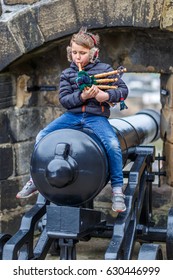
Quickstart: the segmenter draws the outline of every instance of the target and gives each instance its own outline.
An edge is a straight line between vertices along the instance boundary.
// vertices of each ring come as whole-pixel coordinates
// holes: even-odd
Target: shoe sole
[[[38,192],[38,190],[35,191],[30,194],[26,196],[20,196],[16,195],[16,198],[19,199],[23,199],[28,198],[32,196],[37,194]]]

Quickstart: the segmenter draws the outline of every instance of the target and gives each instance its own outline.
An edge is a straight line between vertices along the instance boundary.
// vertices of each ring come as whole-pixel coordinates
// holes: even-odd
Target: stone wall
[[[171,0],[148,0],[136,1],[129,0],[124,2],[119,0],[94,0],[94,14],[92,1],[79,0],[75,1],[71,0],[42,0],[38,1],[30,0],[0,0],[0,7],[0,129],[0,210],[1,216],[0,233],[9,230],[14,232],[19,224],[17,218],[25,211],[28,204],[34,203],[35,198],[19,202],[14,196],[28,179],[30,166],[30,159],[36,135],[41,128],[63,112],[58,100],[58,89],[53,91],[28,90],[27,88],[46,85],[58,87],[60,74],[63,69],[69,65],[66,59],[66,50],[71,34],[79,29],[83,25],[99,33],[102,42],[100,56],[104,61],[109,63],[115,68],[119,65],[124,65],[131,72],[156,72],[161,74],[162,89],[168,90],[172,97],[172,73],[173,17]],[[172,162],[172,157],[169,157],[173,145],[171,120],[172,106],[170,95],[161,97],[162,107],[162,137],[165,141],[164,151],[167,156],[166,169],[169,175],[168,183],[173,186],[173,175],[169,167]]]

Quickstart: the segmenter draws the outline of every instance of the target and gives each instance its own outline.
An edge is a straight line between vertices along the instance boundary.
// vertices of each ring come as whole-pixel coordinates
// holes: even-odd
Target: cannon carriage
[[[109,182],[109,168],[106,154],[102,145],[92,131],[86,130],[81,131],[70,129],[59,130],[49,134],[41,140],[32,154],[31,163],[31,175],[39,191],[38,197],[35,205],[23,216],[19,230],[12,236],[2,232],[0,236],[0,257],[4,260],[18,260],[23,259],[28,260],[45,259],[53,243],[57,243],[57,254],[60,260],[71,260],[77,258],[76,249],[76,244],[81,241],[89,242],[92,237],[109,238],[110,242],[103,257],[107,260],[129,260],[133,258],[135,243],[140,242],[140,248],[137,259],[163,259],[162,243],[166,243],[166,259],[173,259],[173,208],[169,210],[166,228],[157,228],[152,219],[152,186],[156,173],[152,171],[152,166],[156,159],[154,146],[147,145],[160,138],[160,114],[153,110],[143,110],[135,115],[120,119],[109,119],[110,123],[115,130],[119,139],[123,155],[124,175],[128,180],[124,191],[127,210],[119,214],[110,222],[102,211],[94,208],[94,200],[101,191]],[[38,240],[34,243],[34,234],[39,227],[40,233]],[[126,168],[130,162],[130,169]]]

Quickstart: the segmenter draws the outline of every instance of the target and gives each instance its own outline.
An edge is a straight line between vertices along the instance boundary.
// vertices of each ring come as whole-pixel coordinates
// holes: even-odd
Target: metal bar
[[[40,195],[38,199],[38,203],[31,208],[23,217],[21,223],[20,229],[8,240],[4,246],[3,253],[3,260],[14,260],[19,259],[20,253],[20,249],[25,258],[29,259],[33,258],[33,242],[35,225],[44,214],[45,214],[47,201]],[[24,246],[25,248],[25,255],[24,253]]]
[[[30,92],[45,91],[56,91],[58,89],[57,86],[53,86],[55,85],[51,86],[47,85],[42,86],[34,85],[36,86],[27,87],[27,91]]]

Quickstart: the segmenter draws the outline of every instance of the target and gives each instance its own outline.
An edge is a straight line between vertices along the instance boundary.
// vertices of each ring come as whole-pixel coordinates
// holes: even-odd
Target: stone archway
[[[0,50],[0,56],[1,60],[0,67],[1,71],[10,64],[17,59],[39,47],[45,44],[72,34],[73,32],[77,31],[80,26],[86,25],[90,28],[94,29],[118,27],[141,29],[142,28],[147,29],[154,28],[164,30],[172,31],[173,27],[173,17],[171,13],[172,9],[170,4],[170,0],[153,0],[151,1],[147,0],[141,1],[139,6],[138,1],[133,1],[129,0],[124,2],[118,0],[100,1],[95,1],[93,6],[92,2],[80,0],[76,1],[71,0],[59,1],[52,1],[50,0],[46,1],[30,1],[30,3],[15,11],[15,14],[12,9],[10,13],[4,13],[2,12],[0,24],[1,35],[0,42],[1,47]],[[5,3],[7,3],[9,8],[15,4],[26,4],[26,1],[22,1],[6,0]]]

